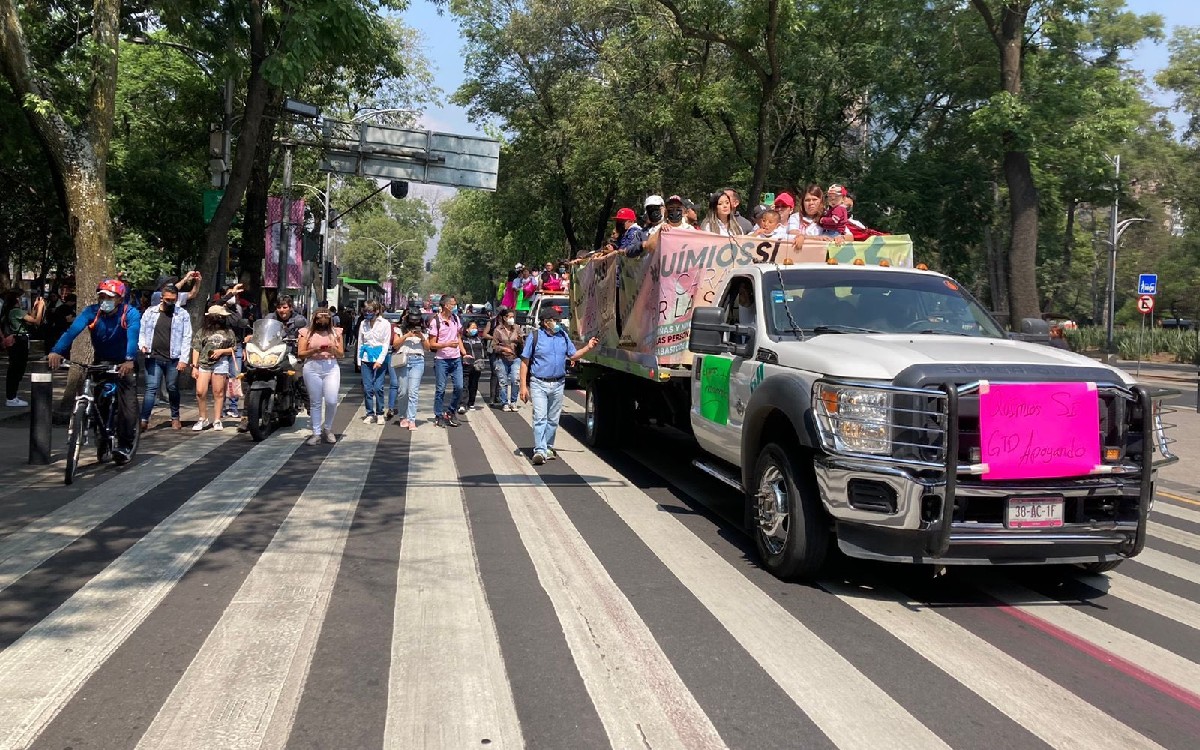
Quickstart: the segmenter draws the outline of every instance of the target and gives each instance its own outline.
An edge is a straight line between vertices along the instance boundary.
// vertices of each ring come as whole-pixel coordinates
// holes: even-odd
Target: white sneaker
[[[218,420],[213,423],[212,428],[218,431],[223,430],[223,424],[221,420]]]
[[[374,415],[367,415],[362,418],[362,422],[365,424],[373,424],[375,420]]]
[[[18,397],[6,400],[6,406],[16,408],[25,407],[29,406],[29,403],[23,400]]]
[[[207,420],[197,420],[191,429],[197,432],[203,431],[207,427],[211,425]]]
[[[467,408],[464,406],[460,406],[457,411],[458,414],[462,415],[467,413]]]

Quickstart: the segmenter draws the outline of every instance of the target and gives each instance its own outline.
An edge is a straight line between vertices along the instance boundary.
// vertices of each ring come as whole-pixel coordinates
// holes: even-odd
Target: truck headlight
[[[815,406],[824,441],[833,443],[825,447],[837,452],[863,453],[889,455],[892,451],[891,422],[891,394],[885,391],[823,383],[819,383],[815,388]]]

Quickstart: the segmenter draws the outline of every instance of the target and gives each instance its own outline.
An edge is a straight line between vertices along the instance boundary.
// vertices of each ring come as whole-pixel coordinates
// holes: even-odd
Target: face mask
[[[375,318],[377,316],[373,313],[366,313],[364,316],[365,320],[369,321],[373,321]]]
[[[470,337],[476,337],[478,334],[478,330],[472,329],[467,331],[467,335]]]
[[[113,299],[104,299],[100,301],[99,306],[100,311],[105,313],[114,312],[116,305],[116,301]]]
[[[565,274],[566,272],[566,267],[564,266],[559,266],[557,270],[559,274]]]
[[[662,219],[662,208],[657,206],[646,207],[646,214],[650,223],[659,223]]]
[[[176,304],[175,302],[165,302],[165,300],[162,304],[162,312],[169,314],[173,312],[175,308]]]
[[[557,333],[563,332],[564,328],[562,324],[556,321],[553,328],[554,332]]]
[[[207,323],[213,326],[218,326],[223,324],[225,318],[216,316],[206,317]]]
[[[451,308],[452,315],[453,314],[458,314],[460,308],[456,305]]]
[[[669,208],[667,211],[667,218],[670,223],[680,223],[682,220],[684,212],[682,208]]]
[[[515,317],[507,317],[506,320],[506,324],[509,325],[514,325],[515,323]]]

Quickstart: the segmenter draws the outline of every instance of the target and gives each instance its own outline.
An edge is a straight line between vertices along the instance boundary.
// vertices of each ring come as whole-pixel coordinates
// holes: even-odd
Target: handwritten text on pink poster
[[[984,383],[980,389],[980,427],[982,462],[987,466],[981,478],[985,480],[1036,479],[1087,475],[1100,465],[1099,400],[1095,385],[1091,383]]]

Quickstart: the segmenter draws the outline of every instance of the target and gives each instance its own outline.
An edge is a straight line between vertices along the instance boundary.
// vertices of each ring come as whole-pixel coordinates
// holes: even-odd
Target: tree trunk
[[[262,73],[262,64],[267,58],[261,0],[249,0],[250,70],[236,153],[227,188],[206,231],[205,246],[199,267],[202,277],[198,290],[202,300],[207,300],[215,290],[216,272],[223,251],[227,249],[229,233],[251,177],[259,133],[264,120],[263,116],[270,97],[270,88]],[[194,328],[198,331],[203,305],[197,305],[190,310]]]
[[[268,115],[259,131],[258,143],[255,147],[255,159],[246,193],[242,225],[242,245],[240,258],[242,265],[241,277],[246,280],[246,297],[259,304],[263,304],[263,262],[265,258],[265,243],[267,219],[267,204],[271,182],[271,171],[270,167],[277,121],[269,116],[279,112],[282,96],[277,89],[272,88],[271,100],[266,111]]]
[[[1008,264],[1010,311],[1014,329],[1025,317],[1041,317],[1040,300],[1037,285],[1038,195],[1033,179],[1031,166],[1027,153],[1011,151],[1004,156],[1004,170],[1008,187],[1011,216],[1010,227],[1011,232]]]

